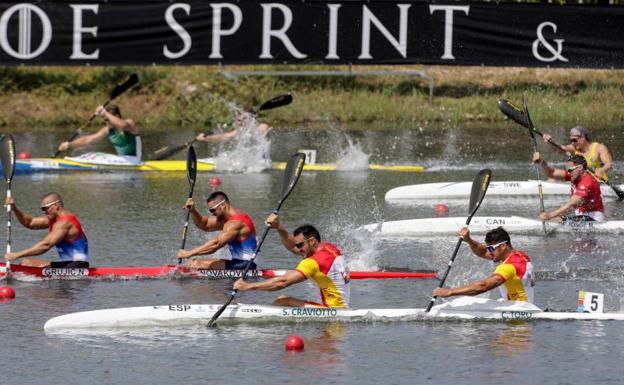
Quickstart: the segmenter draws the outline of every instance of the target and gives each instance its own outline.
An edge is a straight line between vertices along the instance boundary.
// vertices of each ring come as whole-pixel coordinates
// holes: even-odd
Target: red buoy
[[[449,210],[448,206],[446,204],[440,203],[435,205],[434,210],[438,216],[443,216],[448,214]]]
[[[0,286],[0,300],[5,299],[11,299],[15,298],[15,293],[14,289],[10,286]]]
[[[209,179],[209,185],[214,188],[215,188],[221,185],[222,183],[221,179],[219,178],[220,177],[214,176]]]
[[[285,349],[288,351],[302,351],[304,348],[304,342],[302,338],[300,336],[296,335],[291,335],[287,337],[285,344]]]
[[[19,159],[31,159],[31,155],[28,152],[24,151],[22,152],[20,152],[17,157]]]

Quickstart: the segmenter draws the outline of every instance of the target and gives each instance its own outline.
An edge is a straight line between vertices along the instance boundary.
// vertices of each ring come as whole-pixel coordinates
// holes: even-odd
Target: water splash
[[[370,155],[365,153],[362,149],[360,144],[354,141],[350,138],[346,136],[347,146],[341,149],[338,154],[338,158],[336,162],[336,169],[342,171],[360,171],[368,169]]]
[[[271,167],[270,150],[271,143],[265,134],[258,129],[260,124],[252,113],[245,112],[236,107],[231,107],[238,113],[234,126],[237,131],[236,135],[231,140],[220,145],[218,156],[213,159],[213,161],[220,172],[241,173],[252,173],[261,172]]]

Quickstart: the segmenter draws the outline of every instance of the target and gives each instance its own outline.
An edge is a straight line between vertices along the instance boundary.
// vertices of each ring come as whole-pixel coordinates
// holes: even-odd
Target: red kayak
[[[106,267],[72,268],[30,267],[17,264],[10,264],[11,274],[17,278],[22,277],[32,277],[44,279],[70,279],[105,278],[157,278],[180,277],[215,279],[241,278],[244,270],[222,270],[192,269],[182,265],[144,266]],[[350,272],[351,279],[437,279],[437,273],[433,271],[424,270],[407,272],[399,271],[392,272],[386,271],[354,271]],[[248,278],[269,278],[282,275],[288,270],[285,269],[264,269],[260,270],[249,270],[247,274]],[[0,278],[6,276],[6,264],[0,261]]]

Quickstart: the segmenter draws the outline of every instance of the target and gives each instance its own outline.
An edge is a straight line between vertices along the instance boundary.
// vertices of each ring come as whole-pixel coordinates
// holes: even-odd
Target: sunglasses
[[[298,249],[300,249],[304,247],[306,241],[307,241],[313,238],[303,238],[305,239],[301,242],[295,244],[295,247]]]
[[[566,169],[568,173],[571,173],[580,167],[582,166],[580,165],[575,165],[577,166],[569,167]]]
[[[487,252],[492,253],[498,248],[504,244],[508,242],[507,241],[503,241],[503,242],[498,243],[494,245],[490,245],[486,246],[486,248]]]
[[[570,138],[570,142],[573,143],[577,143],[579,139],[578,137],[572,137],[574,138]]]
[[[47,212],[48,209],[54,205],[61,202],[59,201],[61,200],[56,200],[47,204],[43,205],[40,207],[43,212]]]
[[[226,201],[224,200],[222,200],[214,206],[213,207],[209,207],[209,209],[208,209],[211,214],[215,214],[216,213],[216,209]]]

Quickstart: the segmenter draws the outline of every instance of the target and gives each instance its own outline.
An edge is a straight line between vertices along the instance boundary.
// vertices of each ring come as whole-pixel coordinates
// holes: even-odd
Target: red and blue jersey
[[[49,231],[52,232],[54,225],[59,221],[68,221],[77,229],[78,233],[75,239],[71,240],[64,239],[57,243],[56,247],[60,257],[60,261],[82,261],[89,262],[88,242],[80,223],[76,217],[76,216],[69,214],[63,214],[58,219],[49,221]]]
[[[247,214],[243,213],[234,215],[227,221],[239,221],[245,224],[249,228],[250,232],[244,239],[235,239],[229,242],[228,246],[232,259],[243,260],[251,260],[253,257],[257,246],[256,233],[253,222]]]

